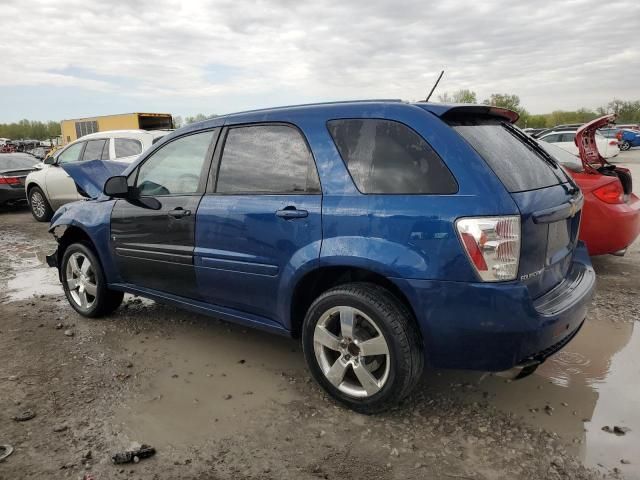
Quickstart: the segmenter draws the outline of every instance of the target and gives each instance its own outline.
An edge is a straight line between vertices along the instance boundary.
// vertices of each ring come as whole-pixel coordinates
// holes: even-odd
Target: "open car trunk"
[[[617,177],[621,182],[625,195],[632,194],[632,179],[630,171],[628,169],[616,166],[608,162],[600,153],[597,147],[595,137],[597,130],[614,123],[616,118],[616,114],[609,114],[598,118],[580,127],[576,133],[575,142],[579,151],[579,156],[583,164],[585,173],[598,173],[609,176]]]

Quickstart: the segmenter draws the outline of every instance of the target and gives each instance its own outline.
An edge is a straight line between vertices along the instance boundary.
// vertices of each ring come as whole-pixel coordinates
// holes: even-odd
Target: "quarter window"
[[[74,144],[73,144],[68,147],[63,151],[62,151],[58,157],[58,163],[69,163],[73,162],[78,161],[81,152],[86,142],[79,142]]]
[[[105,145],[108,145],[108,141],[104,139],[99,140],[94,140],[88,141],[85,149],[83,155],[83,160],[94,160],[103,158],[103,150],[105,149]]]
[[[141,165],[136,183],[140,196],[155,196],[197,193],[203,167],[207,157],[208,150],[216,130],[186,136],[169,143],[158,150]]]
[[[228,131],[220,164],[216,191],[222,193],[320,193],[320,186],[314,160],[301,133],[293,127],[285,125],[256,125],[232,128]]]
[[[457,183],[440,158],[423,138],[404,124],[394,121],[375,119],[346,119],[328,121],[328,129],[359,191],[370,194],[449,194],[457,192]]]
[[[120,158],[138,155],[142,152],[142,146],[139,140],[126,138],[114,138],[115,157]]]

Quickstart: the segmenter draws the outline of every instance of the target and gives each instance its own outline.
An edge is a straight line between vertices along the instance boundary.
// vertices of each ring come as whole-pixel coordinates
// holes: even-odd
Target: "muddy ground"
[[[309,378],[298,341],[249,330],[133,297],[107,319],[88,321],[69,308],[53,270],[43,266],[44,255],[55,247],[45,224],[36,223],[27,210],[0,212],[0,444],[11,444],[16,451],[0,464],[0,480],[31,478],[154,479],[473,479],[640,478],[640,334],[635,327],[640,316],[640,247],[637,242],[625,257],[604,257],[593,260],[598,274],[598,291],[586,325],[576,339],[529,378],[514,382],[478,373],[428,370],[415,394],[391,412],[375,416],[362,416],[335,405]],[[158,454],[137,464],[112,465],[110,454],[144,443],[155,446]],[[632,166],[640,182],[640,153],[627,153],[622,159]],[[624,436],[602,431],[603,426],[631,428]],[[12,418],[30,409],[36,416],[20,423]]]

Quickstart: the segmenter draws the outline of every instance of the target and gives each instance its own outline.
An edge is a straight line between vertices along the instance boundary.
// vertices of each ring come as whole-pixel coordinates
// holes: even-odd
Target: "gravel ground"
[[[590,456],[589,443],[604,437],[640,451],[635,429],[620,438],[588,424],[606,394],[586,381],[576,390],[576,372],[566,368],[567,385],[558,384],[560,359],[548,362],[547,371],[518,382],[460,372],[428,371],[422,384],[405,403],[382,415],[363,416],[341,408],[323,394],[306,372],[299,342],[246,329],[129,296],[122,307],[108,318],[93,321],[80,317],[67,305],[53,270],[45,268],[41,260],[55,246],[44,225],[36,223],[26,210],[0,213],[0,381],[0,444],[11,444],[16,451],[0,464],[0,479],[44,478],[103,479],[131,478],[246,479],[331,479],[354,478],[383,479],[543,479],[640,478],[632,468],[639,458],[623,458],[617,453],[583,464]],[[636,244],[625,258],[598,258],[594,263],[599,275],[598,293],[585,331],[597,332],[623,331],[626,340],[605,354],[593,353],[592,366],[604,355],[604,379],[612,370],[617,352],[624,350],[640,312],[637,283],[640,278],[640,250]],[[111,454],[147,443],[157,448],[156,456],[126,465],[112,465]],[[19,423],[12,418],[30,409],[36,417]],[[573,407],[591,395],[594,399]]]

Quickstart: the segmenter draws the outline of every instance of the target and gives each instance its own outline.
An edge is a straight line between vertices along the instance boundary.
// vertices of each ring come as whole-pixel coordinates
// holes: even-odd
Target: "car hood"
[[[108,178],[122,174],[130,164],[123,162],[100,160],[92,160],[74,163],[62,164],[60,165],[69,175],[73,179],[80,194],[89,198],[97,198],[102,195],[104,184]]]
[[[579,151],[579,156],[586,171],[588,172],[608,164],[605,158],[599,152],[596,142],[596,131],[613,123],[618,115],[615,114],[608,114],[591,121],[585,124],[578,129],[574,140]]]

